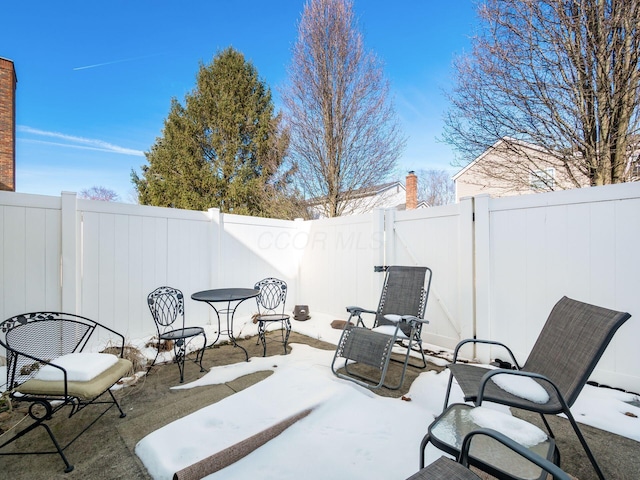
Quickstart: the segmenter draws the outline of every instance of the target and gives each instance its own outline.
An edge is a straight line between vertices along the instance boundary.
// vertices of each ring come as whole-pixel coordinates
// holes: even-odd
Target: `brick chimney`
[[[406,209],[408,210],[417,208],[417,177],[414,171],[409,171],[406,180]]]
[[[4,58],[0,58],[0,190],[4,190],[15,191],[15,93],[17,81],[13,62]]]

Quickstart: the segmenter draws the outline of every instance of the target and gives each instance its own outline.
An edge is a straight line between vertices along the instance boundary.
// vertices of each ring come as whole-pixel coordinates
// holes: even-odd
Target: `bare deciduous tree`
[[[450,174],[444,170],[420,170],[417,172],[418,182],[418,199],[425,202],[430,206],[446,205],[455,202],[455,186]]]
[[[119,195],[114,191],[105,187],[101,186],[94,186],[90,188],[82,190],[80,194],[80,198],[92,200],[109,201],[119,201]]]
[[[486,176],[530,183],[532,175],[540,177],[534,182],[548,189],[628,182],[638,155],[640,66],[639,57],[640,2],[620,0],[486,0],[478,11],[484,28],[474,40],[473,53],[456,61],[457,85],[449,95],[452,105],[446,121],[445,140],[457,149],[459,165],[463,165],[499,141],[504,161],[500,169],[486,162],[477,165]],[[552,182],[546,174],[552,167],[566,182]],[[537,148],[522,148],[528,144]],[[518,155],[522,161],[513,161]]]
[[[348,0],[310,0],[305,6],[298,28],[298,38],[293,50],[292,62],[288,70],[289,81],[282,94],[291,134],[290,152],[298,168],[296,180],[306,197],[316,199],[325,216],[333,217],[348,213],[349,206],[359,190],[371,187],[388,179],[405,145],[405,140],[399,130],[394,108],[389,97],[389,84],[384,78],[381,64],[374,54],[365,49],[363,38],[353,13],[352,2]]]

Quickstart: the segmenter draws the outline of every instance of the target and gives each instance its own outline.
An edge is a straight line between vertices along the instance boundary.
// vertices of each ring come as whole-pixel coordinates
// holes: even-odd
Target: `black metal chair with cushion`
[[[472,444],[475,443],[476,437],[484,437],[477,440],[483,440],[487,446],[496,450],[508,450],[513,453],[512,457],[517,458],[519,464],[526,464],[535,465],[545,472],[543,477],[548,479],[547,472],[556,480],[570,480],[570,476],[548,460],[534,453],[503,434],[492,429],[482,428],[471,431],[463,437],[461,449],[456,461],[444,456],[439,458],[410,477],[406,480],[481,480],[483,479],[470,469],[470,460]],[[502,480],[520,480],[521,476],[509,474],[508,467],[498,472],[492,472],[495,477]]]
[[[185,320],[184,297],[181,291],[172,287],[164,286],[157,288],[148,295],[147,302],[157,329],[158,341],[156,356],[149,368],[154,365],[164,342],[172,343],[174,354],[174,360],[178,365],[180,376],[180,383],[184,382],[184,366],[189,344],[194,338],[202,336],[202,345],[193,361],[200,366],[200,372],[205,372],[202,362],[207,342],[205,331],[202,327],[185,327]],[[181,317],[181,325],[178,329],[174,324]]]
[[[473,401],[478,405],[484,401],[494,402],[516,408],[539,413],[548,432],[553,438],[553,433],[544,415],[565,413],[583,448],[600,479],[604,477],[570,410],[618,328],[632,316],[628,313],[611,310],[571,299],[565,296],[555,304],[545,324],[524,365],[520,367],[511,350],[500,342],[475,339],[462,340],[454,349],[453,362],[449,367],[451,375],[445,397],[444,411],[447,407],[454,378],[463,392],[465,401]],[[481,343],[504,347],[516,369],[488,369],[471,364],[458,362],[459,349],[469,343]],[[504,380],[507,376],[527,377],[536,384],[535,388],[543,390],[544,398],[532,398],[505,384]]]
[[[266,356],[267,344],[266,334],[270,324],[280,323],[281,336],[284,349],[284,353],[287,354],[287,344],[291,329],[290,316],[284,313],[287,294],[287,284],[282,280],[273,277],[269,277],[260,281],[255,284],[254,288],[259,290],[260,294],[256,298],[258,312],[254,319],[258,326],[258,342],[261,342],[263,346],[263,356]]]
[[[422,325],[427,322],[424,317],[433,272],[428,267],[406,266],[389,266],[387,270],[378,308],[371,310],[356,306],[345,307],[350,315],[338,344],[332,364],[332,370],[338,377],[353,381],[369,388],[379,388],[383,386],[392,389],[401,388],[411,352],[415,351],[421,355],[422,364],[411,364],[416,368],[425,368],[427,364],[422,347]],[[403,368],[399,383],[391,385],[385,381],[390,361],[395,360],[392,356],[393,346],[405,348],[403,360]],[[371,328],[367,327],[362,314],[374,315],[374,320]],[[357,364],[366,366],[370,371],[359,371]],[[345,359],[342,365],[337,364],[338,359]],[[345,373],[339,372],[342,367]]]
[[[0,338],[0,344],[7,351],[7,390],[13,401],[30,403],[28,412],[32,422],[0,445],[2,449],[38,427],[42,427],[48,434],[56,450],[0,452],[0,455],[31,454],[59,454],[66,466],[65,473],[74,469],[63,452],[114,405],[119,409],[121,418],[126,416],[110,389],[123,377],[132,373],[133,367],[131,362],[123,357],[124,349],[124,337],[106,326],[82,316],[57,312],[34,312],[14,316],[0,323],[0,330],[4,338]],[[61,446],[47,422],[59,411],[66,407],[70,408],[69,419],[88,405],[108,404],[98,416],[65,445]],[[91,352],[89,349],[108,340],[106,353]]]

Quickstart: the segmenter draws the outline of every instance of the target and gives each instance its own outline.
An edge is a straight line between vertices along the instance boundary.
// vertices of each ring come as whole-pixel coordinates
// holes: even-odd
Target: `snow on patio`
[[[153,432],[138,443],[135,451],[154,479],[171,479],[176,472],[268,428],[292,415],[311,407],[311,413],[239,461],[207,477],[211,479],[238,478],[286,479],[365,478],[401,478],[406,478],[418,470],[418,447],[432,420],[441,410],[449,372],[424,371],[412,384],[407,401],[379,396],[366,389],[334,376],[329,368],[334,352],[316,349],[306,345],[293,344],[290,355],[254,358],[247,362],[213,368],[196,382],[173,388],[186,388],[227,382],[255,371],[272,370],[275,374],[250,387]],[[638,400],[637,396],[613,390],[586,386],[572,410],[578,421],[639,441],[638,418],[627,416],[627,412],[640,416],[640,408],[629,403]],[[341,332],[329,326],[330,320],[316,314],[313,320],[293,323],[294,331],[335,344]],[[427,449],[427,462],[433,461],[442,454],[431,445]],[[450,403],[463,401],[460,392],[453,390]],[[248,322],[238,328],[250,335],[252,325]],[[490,405],[493,409],[508,412],[505,407]]]

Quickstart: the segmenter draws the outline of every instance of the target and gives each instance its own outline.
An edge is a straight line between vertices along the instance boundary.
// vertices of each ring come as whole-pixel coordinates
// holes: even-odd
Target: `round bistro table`
[[[196,301],[204,302],[210,305],[216,313],[218,321],[218,335],[213,344],[217,342],[221,334],[226,334],[231,341],[234,347],[241,348],[245,353],[246,359],[248,362],[248,352],[242,346],[238,345],[233,333],[233,320],[237,307],[245,300],[258,296],[261,292],[257,289],[249,288],[223,288],[200,291],[192,294],[191,298]],[[226,330],[221,330],[221,314],[226,314]],[[217,308],[215,304],[223,304]]]

